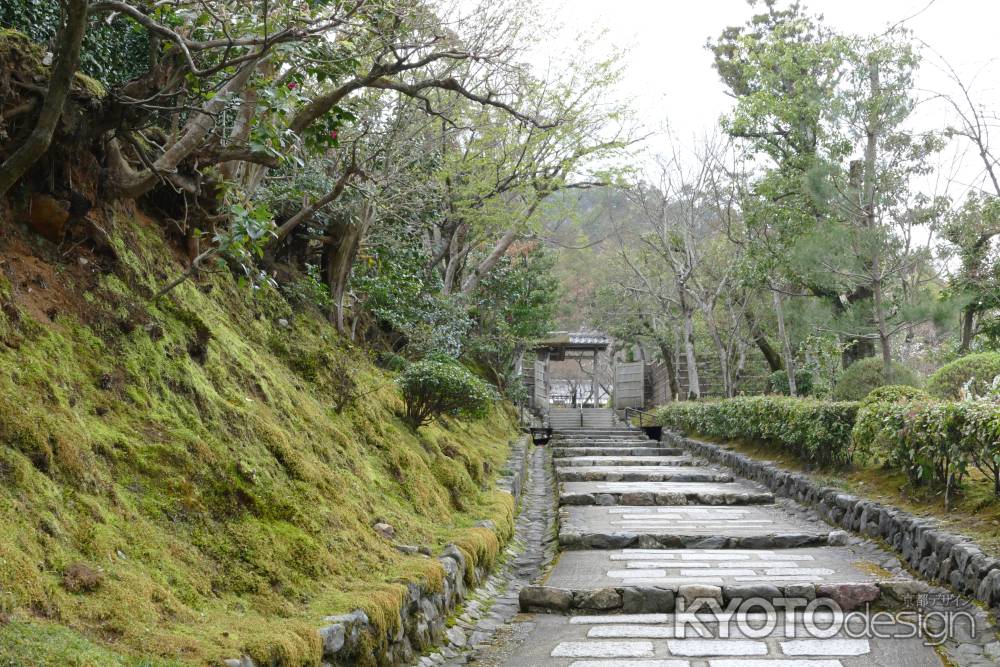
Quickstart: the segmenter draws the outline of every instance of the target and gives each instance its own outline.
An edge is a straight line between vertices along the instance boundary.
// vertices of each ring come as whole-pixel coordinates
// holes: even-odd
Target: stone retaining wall
[[[974,598],[1000,612],[1000,560],[989,556],[970,538],[940,529],[935,520],[916,517],[893,507],[845,493],[837,488],[819,486],[806,475],[787,471],[770,462],[762,462],[719,445],[689,438],[665,431],[662,440],[671,444],[684,447],[694,455],[730,468],[735,474],[762,483],[777,495],[788,497],[815,509],[827,522],[872,538],[881,539],[900,555],[901,559],[927,580],[950,585],[955,591]]]
[[[457,546],[452,544],[445,547],[438,559],[444,571],[443,591],[432,591],[419,584],[409,583],[406,600],[400,610],[395,632],[387,637],[377,636],[378,629],[361,609],[346,614],[324,618],[325,625],[318,630],[323,643],[323,665],[392,664],[396,665],[411,662],[427,648],[446,641],[446,618],[462,604],[468,593],[488,577],[490,573],[484,568],[478,567],[474,569],[471,589],[465,580],[466,564],[465,556]],[[515,505],[519,504],[527,475],[530,447],[529,438],[522,437],[512,445],[511,455],[497,482],[497,487],[511,493],[515,500]],[[225,660],[226,667],[258,667],[247,655],[237,659]],[[496,528],[490,520],[479,523],[481,527]]]

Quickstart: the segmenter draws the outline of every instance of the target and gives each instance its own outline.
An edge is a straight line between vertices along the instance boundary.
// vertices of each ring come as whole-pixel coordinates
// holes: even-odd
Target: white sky
[[[684,144],[710,132],[731,103],[711,65],[711,55],[704,46],[709,37],[716,37],[725,26],[742,24],[756,11],[741,0],[536,0],[538,7],[558,30],[558,37],[539,47],[539,51],[558,57],[575,54],[580,47],[576,36],[606,30],[605,44],[628,48],[619,94],[630,101],[644,127],[658,131],[668,122],[673,134]],[[890,25],[913,16],[904,24],[952,65],[967,82],[975,79],[974,94],[989,108],[1000,111],[1000,64],[997,60],[1000,0],[868,0],[803,0],[810,13],[823,13],[829,26],[840,32],[866,34],[882,32]],[[954,92],[934,53],[924,49],[924,60],[917,82],[924,98],[935,92]],[[922,129],[942,128],[947,122],[942,105],[933,103],[922,105],[914,120]],[[961,181],[975,180],[977,169],[970,158],[960,176]],[[942,156],[942,173],[952,173],[952,152]],[[579,53],[580,57],[595,60],[606,53]]]

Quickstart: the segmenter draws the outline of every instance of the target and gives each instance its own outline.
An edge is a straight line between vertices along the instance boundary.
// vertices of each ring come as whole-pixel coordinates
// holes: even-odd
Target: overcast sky
[[[628,48],[619,95],[630,100],[642,123],[651,129],[661,128],[668,121],[672,132],[684,143],[711,131],[731,103],[711,66],[711,55],[705,48],[705,42],[729,25],[741,24],[755,12],[742,0],[536,0],[542,12],[550,17],[549,25],[558,26],[558,37],[539,48],[560,57],[579,50],[577,34],[606,30],[606,44]],[[951,64],[967,80],[975,79],[975,94],[991,108],[1000,110],[1000,68],[997,61],[1000,0],[815,0],[803,3],[814,13],[823,13],[828,24],[837,31],[864,34],[877,33],[907,18],[905,25]],[[933,52],[925,50],[918,85],[928,98],[932,92],[953,91]],[[914,122],[928,129],[943,127],[947,123],[942,105],[923,104]],[[963,181],[976,176],[967,168],[962,171]],[[588,52],[579,56],[594,59],[606,54]],[[941,159],[950,165],[943,171],[951,171],[949,154]]]

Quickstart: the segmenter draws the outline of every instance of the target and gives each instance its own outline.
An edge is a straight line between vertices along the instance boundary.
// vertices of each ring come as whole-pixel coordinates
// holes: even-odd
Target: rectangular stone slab
[[[576,456],[560,458],[556,463],[561,467],[574,466],[689,466],[694,465],[694,460],[688,457],[678,456]]]
[[[738,622],[726,623],[729,637],[712,624],[708,624],[709,636],[701,637],[690,625],[676,624],[671,613],[660,623],[630,623],[625,616],[622,623],[598,624],[578,622],[586,618],[540,614],[531,616],[515,647],[490,665],[501,667],[879,667],[902,665],[909,667],[940,667],[941,661],[932,647],[924,646],[920,639],[851,637],[845,629],[828,639],[817,639],[810,636],[802,622],[789,622],[779,613],[773,619],[775,630],[764,638],[742,631]],[[895,634],[903,634],[904,628]]]
[[[645,547],[701,547],[722,549],[743,548],[783,548],[821,544],[825,543],[830,530],[825,524],[812,524],[794,517],[778,507],[769,505],[746,506],[608,507],[590,506],[562,507],[559,511],[561,545],[567,549]]]
[[[681,456],[684,452],[679,448],[655,447],[552,447],[553,458],[585,456],[649,456],[653,455],[666,456]]]
[[[672,445],[666,445],[658,442],[646,440],[644,441],[553,441],[548,442],[551,447],[628,447],[637,448],[648,447],[652,448],[669,447]]]
[[[550,441],[560,443],[631,443],[635,442],[640,443],[653,443],[658,442],[648,438],[642,437],[591,437],[587,438],[577,437],[553,437]]]
[[[703,584],[717,586],[750,586],[763,584],[784,585],[791,583],[808,583],[812,584],[874,582],[880,580],[874,574],[877,566],[846,547],[824,547],[818,548],[757,550],[729,550],[693,549],[568,551],[562,555],[546,582],[548,586],[573,590],[586,590],[610,587],[645,586],[675,586],[689,584]]]
[[[701,482],[728,483],[733,481],[732,475],[719,469],[688,466],[671,467],[661,466],[592,466],[588,467],[574,466],[565,467],[561,465],[555,470],[558,481],[644,481]]]
[[[680,482],[562,482],[560,486],[560,505],[624,505],[641,506],[664,505],[741,505],[774,503],[773,494],[747,482],[720,483]]]

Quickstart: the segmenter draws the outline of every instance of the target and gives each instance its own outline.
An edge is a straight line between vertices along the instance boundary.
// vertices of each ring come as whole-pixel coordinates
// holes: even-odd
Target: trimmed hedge
[[[939,398],[953,400],[959,400],[962,388],[970,381],[974,379],[970,388],[973,394],[980,396],[986,392],[995,378],[1000,374],[1000,352],[987,352],[964,356],[947,364],[930,376],[927,387],[929,393]]]
[[[870,357],[854,362],[844,371],[838,380],[832,394],[834,400],[843,401],[856,401],[861,400],[873,390],[886,385],[883,370],[884,366],[880,357]],[[914,371],[897,362],[891,364],[892,385],[919,386],[920,380]]]
[[[876,402],[863,406],[859,412],[852,436],[856,454],[860,459],[875,460],[906,474],[912,485],[928,485],[948,491],[961,486],[971,467],[977,467],[993,484],[995,494],[1000,497],[1000,405],[986,401],[950,402],[916,398],[894,402]]]
[[[697,434],[718,439],[740,439],[779,445],[805,460],[821,466],[842,465],[850,460],[851,433],[859,405],[855,402],[828,402],[809,399],[772,396],[754,396],[715,401],[693,401],[668,404],[657,411],[660,425],[689,434]]]

